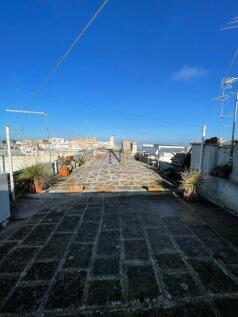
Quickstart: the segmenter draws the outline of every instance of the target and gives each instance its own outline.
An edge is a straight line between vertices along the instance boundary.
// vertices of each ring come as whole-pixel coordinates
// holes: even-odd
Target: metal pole
[[[219,122],[220,120],[219,125],[219,140],[221,143],[222,137],[222,128],[224,116],[224,89],[222,89],[222,95],[221,104],[220,115]]]
[[[51,152],[50,143],[49,134],[48,119],[48,114],[46,111],[45,115],[46,121],[46,129],[48,144],[48,148],[50,161],[51,163]]]
[[[231,145],[230,160],[232,163],[233,157],[233,153],[235,144],[235,140],[236,124],[237,118],[238,102],[238,90],[237,88],[236,94],[236,98],[234,110],[233,115],[233,119],[232,132]]]
[[[202,139],[200,153],[199,167],[199,171],[202,172],[203,155],[204,153],[204,147],[206,132],[206,125],[203,125],[202,130]]]
[[[11,149],[10,132],[10,126],[6,126],[6,137],[8,153],[9,167],[10,178],[10,182],[11,194],[13,202],[15,202],[15,195],[14,184],[13,169],[12,158]]]

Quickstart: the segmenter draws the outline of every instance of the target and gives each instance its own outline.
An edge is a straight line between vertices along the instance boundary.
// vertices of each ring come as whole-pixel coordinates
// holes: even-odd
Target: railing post
[[[202,139],[200,151],[199,169],[199,172],[202,172],[203,154],[204,156],[204,147],[206,132],[206,125],[203,125],[202,130]]]

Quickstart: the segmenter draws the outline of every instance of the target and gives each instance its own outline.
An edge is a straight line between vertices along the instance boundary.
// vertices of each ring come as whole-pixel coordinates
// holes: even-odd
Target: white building
[[[132,154],[134,155],[138,152],[137,143],[136,142],[132,142]]]
[[[114,135],[110,137],[110,145],[113,149],[115,146],[115,136]]]

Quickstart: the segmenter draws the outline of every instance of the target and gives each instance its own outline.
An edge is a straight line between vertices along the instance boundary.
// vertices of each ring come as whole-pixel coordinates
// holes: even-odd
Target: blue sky
[[[13,136],[17,138],[44,137],[44,121],[41,117],[4,113],[5,108],[49,111],[50,135],[61,137],[94,136],[105,140],[114,133],[118,139],[131,138],[141,142],[156,142],[187,143],[200,138],[200,128],[203,123],[208,125],[208,136],[218,135],[218,120],[219,104],[212,99],[220,93],[220,83],[227,69],[235,50],[238,46],[238,29],[220,32],[220,28],[229,20],[238,14],[238,0],[149,0],[111,0],[71,54],[41,93],[31,104],[26,104],[33,92],[38,87],[102,2],[98,0],[56,0],[14,0],[8,1],[0,0],[0,71],[0,136],[4,138],[4,125],[11,124]],[[226,118],[223,136],[230,137],[230,121]],[[229,75],[238,75],[238,63],[236,60]],[[226,104],[226,114],[231,115],[233,99]]]

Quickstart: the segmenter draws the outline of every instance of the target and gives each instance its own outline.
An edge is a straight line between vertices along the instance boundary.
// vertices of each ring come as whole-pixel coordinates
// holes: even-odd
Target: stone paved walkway
[[[22,201],[25,209],[35,208],[35,214],[28,219],[19,221],[16,229],[10,231],[11,225],[0,232],[0,316],[115,316],[165,316],[169,317],[220,316],[226,317],[237,316],[238,306],[238,219],[218,208],[197,203],[190,205],[171,195],[130,194],[125,196],[114,194],[52,194],[50,198],[41,198],[36,206],[36,200]]]
[[[161,177],[147,164],[132,159],[128,159],[119,164],[115,159],[112,160],[112,164],[109,164],[109,156],[105,156],[101,159],[97,160],[95,159],[87,162],[79,168],[73,171],[73,173],[68,177],[64,179],[53,188],[50,192],[67,192],[79,185],[83,185],[86,192],[91,192],[100,191],[101,186],[110,186],[110,191],[145,191],[144,187],[153,184],[158,183],[162,181]]]

